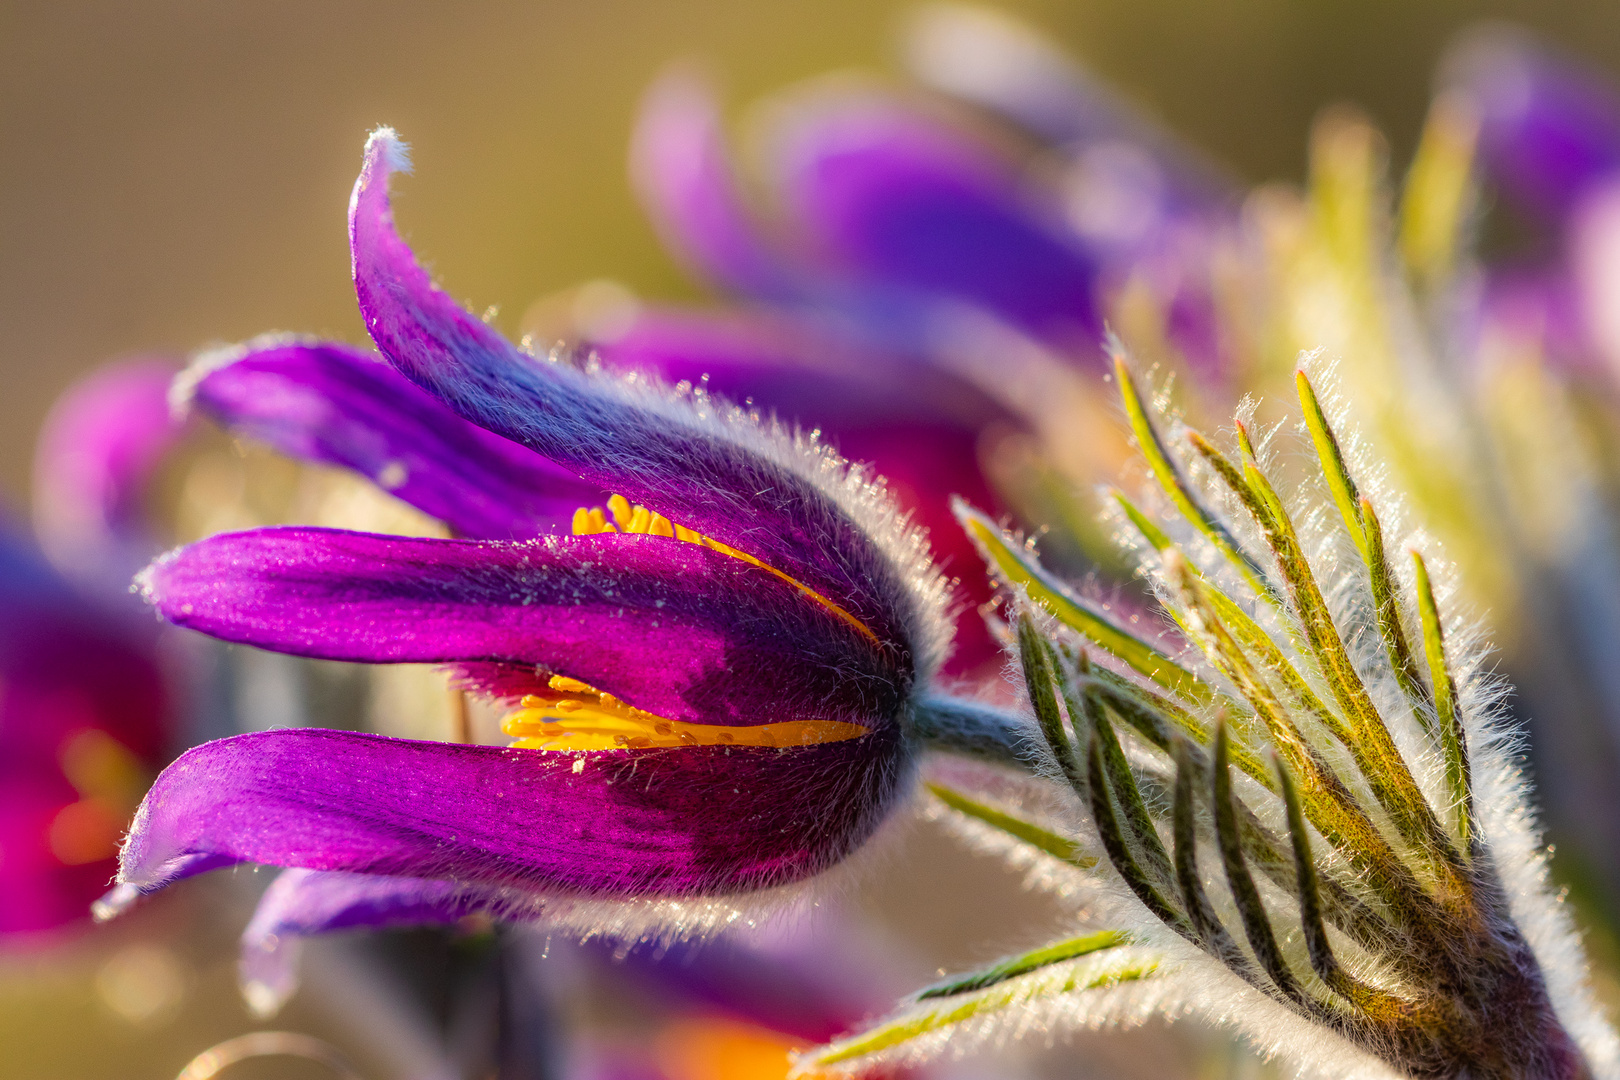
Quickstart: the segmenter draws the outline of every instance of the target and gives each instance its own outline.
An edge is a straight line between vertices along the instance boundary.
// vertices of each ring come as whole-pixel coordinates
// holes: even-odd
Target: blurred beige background
[[[0,498],[23,498],[32,433],[53,395],[90,364],[116,354],[155,349],[181,351],[274,328],[359,337],[348,276],[343,213],[366,130],[391,122],[415,147],[420,175],[402,184],[401,222],[451,288],[478,308],[498,304],[509,329],[533,297],[584,278],[611,275],[648,294],[691,294],[634,208],[624,176],[624,143],[637,93],[667,60],[693,54],[710,60],[738,106],[764,90],[833,66],[891,67],[892,37],[904,0],[627,0],[412,3],[345,0],[45,2],[0,4]],[[1298,174],[1308,119],[1326,101],[1359,101],[1404,145],[1419,122],[1435,54],[1455,27],[1486,14],[1515,17],[1620,72],[1620,16],[1605,2],[1419,0],[1014,0],[1005,7],[1024,15],[1252,180]]]
[[[610,275],[651,296],[694,296],[635,209],[625,178],[624,147],[637,94],[667,61],[693,55],[709,60],[738,109],[759,93],[831,67],[892,68],[893,34],[904,0],[594,0],[590,2],[384,3],[373,0],[192,1],[0,4],[0,504],[24,499],[33,433],[52,397],[88,366],[114,355],[153,350],[179,352],[276,328],[362,338],[349,283],[344,213],[366,131],[390,122],[413,144],[419,175],[400,184],[400,222],[450,289],[477,309],[497,304],[508,331],[534,297],[584,279]],[[1605,2],[1414,0],[1017,0],[1002,6],[1031,20],[1251,181],[1299,175],[1309,118],[1329,101],[1357,101],[1390,132],[1399,156],[1409,146],[1426,105],[1432,62],[1455,29],[1482,16],[1511,16],[1620,75],[1620,10]],[[194,1051],[251,1026],[230,986],[230,945],[244,908],[212,908],[201,890],[182,907],[52,956],[0,958],[0,1078],[170,1077]],[[954,966],[1018,943],[973,915],[1016,905],[1015,886],[978,860],[947,884],[932,875],[948,848],[929,838],[871,887],[871,908],[908,923],[919,948]],[[118,958],[148,930],[169,942],[180,989],[170,1011],[132,1018],[118,1012]],[[307,1011],[289,1019],[319,1029],[323,1018]],[[306,1075],[285,1066],[240,1076]]]

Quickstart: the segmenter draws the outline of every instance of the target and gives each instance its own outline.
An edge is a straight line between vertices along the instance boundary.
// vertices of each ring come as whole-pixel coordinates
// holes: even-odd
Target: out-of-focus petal
[[[791,720],[828,720],[872,726],[877,718],[893,717],[903,679],[877,645],[798,590],[758,567],[699,545],[657,536],[615,535],[551,537],[525,544],[404,538],[321,529],[275,528],[212,537],[166,556],[141,576],[145,593],[167,620],[221,638],[300,655],[365,662],[492,661],[544,668],[580,680],[667,720],[726,725],[754,725]]]
[[[668,248],[695,272],[728,289],[758,297],[783,298],[794,293],[793,275],[765,237],[742,195],[711,88],[706,79],[690,67],[682,66],[668,71],[644,94],[631,143],[631,178],[644,206]]]
[[[1064,233],[1056,210],[1033,202],[1011,162],[965,131],[880,95],[851,93],[799,106],[783,117],[773,149],[782,194],[793,220],[808,233],[807,241],[841,270],[875,280],[978,304],[1050,341],[1088,352],[1096,351],[1100,322],[1093,302],[1098,268],[1096,259]]]
[[[163,358],[142,358],[106,365],[69,388],[55,403],[40,432],[34,462],[34,523],[37,536],[52,562],[66,574],[100,587],[115,581],[120,592],[133,572],[150,557],[156,544],[145,529],[144,500],[152,473],[181,435],[181,426],[171,415],[166,394],[178,365]]]
[[[1607,79],[1543,48],[1522,31],[1494,24],[1464,36],[1452,50],[1443,68],[1442,85],[1465,96],[1480,118],[1480,153],[1490,177],[1526,208],[1555,219],[1569,211],[1591,185],[1620,169],[1620,98]]]
[[[841,859],[867,838],[881,819],[903,776],[897,731],[882,731],[853,740],[784,749],[710,746],[573,754],[403,740],[352,732],[292,728],[216,740],[188,751],[158,778],[132,828],[121,859],[120,880],[148,889],[162,883],[166,868],[187,855],[205,854],[264,864],[610,895],[722,894],[768,887],[812,875]]]
[[[29,545],[0,526],[0,934],[45,930],[85,918],[109,878],[119,836],[148,776],[165,757],[169,702],[150,638],[127,624],[125,612],[104,610],[81,598]]]
[[[348,467],[463,535],[483,539],[525,539],[567,525],[576,507],[601,503],[604,494],[526,448],[465,421],[369,351],[335,343],[272,337],[200,359],[181,385],[186,400],[231,431],[261,441],[294,458]]]
[[[299,954],[302,938],[346,929],[449,925],[492,905],[488,891],[442,879],[393,877],[291,868],[282,872],[264,893],[242,937],[239,973],[245,999],[256,1014],[266,1016],[278,1011],[297,987]]]
[[[849,478],[829,455],[768,436],[706,401],[689,402],[525,354],[437,290],[394,229],[387,191],[387,174],[403,164],[403,148],[391,129],[373,134],[351,202],[350,227],[355,281],[363,318],[380,350],[397,368],[469,421],[522,443],[584,478],[750,555],[791,576],[854,613],[883,641],[934,652],[942,628],[934,623],[939,586],[929,569],[926,551],[903,526],[879,491]]]

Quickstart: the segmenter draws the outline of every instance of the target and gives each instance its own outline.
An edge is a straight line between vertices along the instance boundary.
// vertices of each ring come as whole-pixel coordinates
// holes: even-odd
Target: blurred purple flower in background
[[[114,871],[119,841],[146,785],[174,748],[174,703],[158,647],[156,627],[134,610],[124,584],[132,566],[150,556],[152,544],[145,530],[144,500],[151,474],[179,434],[165,401],[174,365],[153,359],[111,364],[73,386],[55,406],[38,443],[36,525],[44,553],[8,526],[0,531],[0,935],[47,931],[85,919]]]

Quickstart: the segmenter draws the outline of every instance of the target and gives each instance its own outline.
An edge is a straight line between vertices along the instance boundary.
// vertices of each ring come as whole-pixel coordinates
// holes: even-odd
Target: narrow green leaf
[[[1412,1012],[1411,1004],[1368,984],[1350,973],[1338,960],[1333,951],[1323,921],[1317,874],[1311,851],[1297,790],[1286,766],[1275,755],[1273,759],[1286,811],[1299,885],[1301,924],[1311,965],[1323,982],[1376,1023],[1388,1024]]]
[[[1191,923],[1207,951],[1246,981],[1259,985],[1259,975],[1220,920],[1204,889],[1197,861],[1197,832],[1194,801],[1199,779],[1208,771],[1197,767],[1191,744],[1184,738],[1177,738],[1173,747],[1176,770],[1172,816],[1173,824],[1174,858],[1177,884]]]
[[[1090,968],[1085,965],[1073,977],[1030,988],[1009,980],[962,999],[942,999],[933,1007],[912,1010],[854,1035],[809,1052],[796,1060],[793,1076],[807,1075],[815,1069],[847,1062],[882,1052],[936,1031],[1028,1001],[1088,990],[1099,989],[1152,977],[1160,966],[1157,959],[1145,959],[1139,962]]]
[[[1458,811],[1457,829],[1465,851],[1471,840],[1473,813],[1470,768],[1467,757],[1466,734],[1463,730],[1455,683],[1446,661],[1442,627],[1430,579],[1422,555],[1415,550],[1411,552],[1414,565],[1419,611],[1444,757],[1448,787]]]
[[[988,563],[1009,583],[1023,587],[1030,597],[1066,625],[1100,645],[1136,671],[1186,699],[1203,704],[1211,699],[1210,689],[1198,681],[1197,677],[1153,646],[1125,630],[1083,600],[1047,572],[1029,552],[1016,545],[988,518],[959,500],[954,505],[957,517]]]
[[[956,790],[935,782],[928,782],[925,786],[937,798],[953,810],[998,829],[1060,860],[1083,869],[1088,869],[1096,865],[1098,859],[1085,853],[1081,845],[1076,842],[1008,812],[986,804]]]
[[[1110,798],[1103,750],[1097,729],[1094,725],[1087,751],[1088,794],[1093,820],[1110,861],[1125,883],[1152,914],[1170,927],[1196,943],[1196,934],[1181,912],[1165,898],[1160,889],[1141,868],[1124,837]]]
[[[1368,561],[1367,541],[1360,510],[1361,496],[1344,459],[1341,448],[1309,379],[1303,368],[1295,371],[1296,388],[1301,405],[1305,424],[1316,450],[1322,473],[1346,526],[1364,561]]]
[[[914,997],[919,1001],[945,997],[980,990],[1039,969],[1128,943],[1131,938],[1124,931],[1107,930],[1054,943],[1029,952],[1007,958],[980,972],[952,977],[921,990]]]
[[[1116,353],[1113,358],[1115,375],[1129,424],[1156,480],[1184,518],[1207,537],[1243,574],[1257,594],[1266,592],[1265,575],[1257,561],[1252,558],[1218,518],[1200,502],[1190,483],[1182,473],[1153,425],[1147,405],[1122,354]]]
[[[1228,733],[1224,722],[1216,726],[1212,775],[1212,797],[1218,842],[1231,893],[1254,955],[1279,993],[1287,999],[1302,1003],[1308,1000],[1281,952],[1261,898],[1245,863],[1238,827],[1237,806],[1231,783]]]
[[[1118,489],[1110,489],[1110,493],[1132,524],[1155,550],[1163,551],[1172,544],[1171,539]]]
[[[1017,632],[1021,665],[1028,695],[1040,729],[1051,750],[1070,785],[1082,799],[1086,798],[1086,778],[1075,748],[1071,745],[1063,729],[1062,717],[1053,688],[1053,672],[1046,644],[1029,613],[1026,609],[1020,613]]]

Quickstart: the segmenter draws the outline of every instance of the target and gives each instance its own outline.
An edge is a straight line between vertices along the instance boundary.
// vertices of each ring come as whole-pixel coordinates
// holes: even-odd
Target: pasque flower
[[[924,705],[947,643],[946,590],[921,537],[899,520],[881,489],[824,447],[714,399],[523,352],[437,291],[393,228],[386,178],[406,164],[402,143],[384,128],[372,135],[351,204],[350,231],[360,311],[384,361],[314,342],[262,342],[203,365],[190,378],[191,393],[285,447],[364,469],[390,490],[475,538],[415,539],[321,529],[279,528],[216,536],[169,554],[142,574],[142,592],[167,620],[217,637],[300,655],[379,663],[452,664],[468,689],[507,700],[510,747],[421,742],[336,730],[271,730],[208,743],[185,754],[157,780],[128,836],[119,873],[123,899],[211,867],[244,861],[480,886],[510,900],[558,890],[578,895],[683,897],[759,890],[824,871],[866,840],[903,792],[915,735],[926,717],[960,743],[962,713]],[[581,489],[594,499],[566,513],[572,536],[544,532]],[[232,392],[255,379],[280,394]],[[575,488],[550,486],[561,472]]]
[[[1304,370],[1297,375],[1306,443],[1317,459],[1308,487],[1278,487],[1280,455],[1245,413],[1237,418],[1233,452],[1150,406],[1122,357],[1114,372],[1154,489],[1135,499],[1118,494],[1119,523],[1166,620],[1163,636],[1121,620],[1048,574],[1029,549],[965,506],[961,518],[1015,597],[1019,661],[1054,783],[1073,800],[1049,800],[1046,821],[1025,807],[948,793],[942,801],[978,831],[988,826],[1075,902],[1078,935],[923,990],[898,1017],[806,1057],[806,1068],[855,1066],[953,1037],[957,1047],[1005,1022],[1092,1025],[1187,1012],[1236,1027],[1259,1048],[1326,1075],[1561,1078],[1615,1075],[1620,1045],[1591,998],[1578,941],[1550,888],[1500,704],[1505,689],[1485,672],[1483,643],[1454,609],[1433,544],[1401,528],[1399,502],[1377,482],[1374,464],[1323,404]]]

